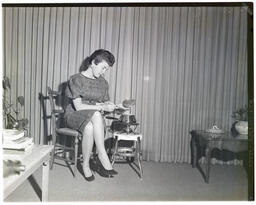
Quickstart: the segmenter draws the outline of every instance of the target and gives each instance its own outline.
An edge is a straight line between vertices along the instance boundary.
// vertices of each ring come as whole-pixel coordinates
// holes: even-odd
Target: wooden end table
[[[223,133],[221,134],[209,133],[205,131],[199,130],[194,130],[190,132],[191,136],[191,144],[192,164],[192,168],[199,167],[198,160],[198,149],[202,147],[205,151],[206,162],[206,166],[205,183],[209,183],[210,168],[210,164],[211,154],[212,150],[216,148],[220,150],[226,150],[237,153],[240,152],[244,152],[248,150],[248,136],[246,135],[234,135],[230,132]]]

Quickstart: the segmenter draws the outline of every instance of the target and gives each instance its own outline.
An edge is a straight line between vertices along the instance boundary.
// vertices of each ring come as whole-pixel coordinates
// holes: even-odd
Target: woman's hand
[[[108,112],[113,112],[116,107],[116,105],[114,103],[110,102],[106,102],[102,104],[102,110]]]

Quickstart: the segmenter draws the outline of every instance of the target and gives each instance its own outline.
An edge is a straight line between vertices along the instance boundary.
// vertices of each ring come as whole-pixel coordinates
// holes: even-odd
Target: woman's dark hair
[[[107,62],[109,66],[113,66],[115,59],[114,55],[110,52],[106,50],[102,49],[99,49],[95,51],[89,56],[84,59],[79,69],[80,73],[82,71],[86,71],[92,63],[94,60],[94,62],[96,65],[104,60],[105,61]]]

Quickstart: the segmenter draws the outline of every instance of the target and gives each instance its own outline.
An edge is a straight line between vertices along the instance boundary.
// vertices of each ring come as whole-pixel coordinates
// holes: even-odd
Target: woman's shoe
[[[90,163],[89,161],[90,165],[90,169],[94,172],[96,172],[101,176],[107,178],[114,177],[110,175],[111,174],[106,173],[101,170],[100,169],[98,165],[95,160],[96,159],[90,159]]]
[[[119,173],[113,169],[111,170],[106,170],[112,175],[117,175]]]
[[[95,178],[93,174],[91,176],[87,177],[86,178],[85,174],[83,170],[83,177],[84,177],[86,181],[90,182],[94,180]]]
[[[95,178],[93,174],[89,177],[87,177],[84,175],[85,180],[89,182],[93,181]]]
[[[108,175],[115,175],[119,173],[117,172],[113,169],[109,170],[105,169],[98,157],[97,156],[95,160],[99,170],[105,174]]]

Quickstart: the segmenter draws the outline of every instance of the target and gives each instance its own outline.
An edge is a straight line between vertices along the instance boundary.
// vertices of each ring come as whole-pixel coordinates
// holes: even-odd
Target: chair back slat
[[[53,93],[51,88],[49,87],[47,87],[48,94],[50,102],[51,110],[51,111],[55,110],[55,106],[53,98]]]
[[[55,106],[55,99],[57,92],[55,92],[49,87],[47,87],[48,94],[50,103],[51,113],[51,125],[53,136],[52,134],[53,140],[54,142],[56,139],[56,137],[54,133],[56,132],[56,127],[57,129],[56,122],[57,122],[55,109],[56,111]]]

